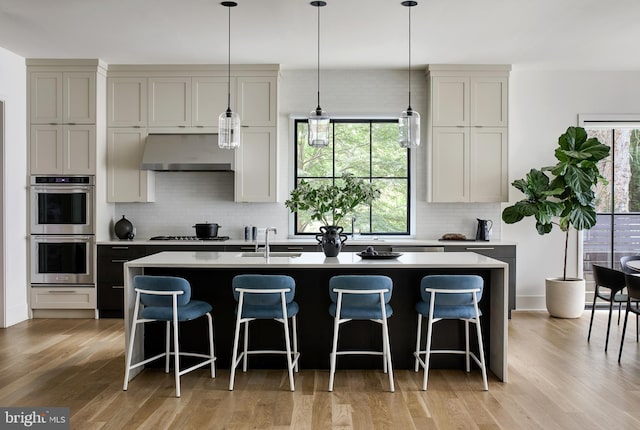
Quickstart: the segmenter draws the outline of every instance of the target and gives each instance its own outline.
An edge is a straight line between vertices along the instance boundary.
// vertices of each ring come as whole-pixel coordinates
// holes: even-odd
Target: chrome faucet
[[[355,238],[355,230],[354,226],[356,219],[356,217],[354,216],[352,216],[351,221],[352,239],[353,241]]]
[[[265,258],[269,258],[270,249],[269,240],[269,232],[274,232],[272,233],[277,234],[277,229],[274,227],[267,227],[265,230],[265,237],[264,256]]]

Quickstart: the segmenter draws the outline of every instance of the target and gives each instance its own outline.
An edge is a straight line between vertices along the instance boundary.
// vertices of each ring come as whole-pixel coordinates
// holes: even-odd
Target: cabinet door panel
[[[183,78],[149,78],[149,126],[187,126],[191,125],[191,77]]]
[[[483,127],[481,128],[472,128],[470,143],[470,194],[472,202],[497,202],[508,201],[508,188],[507,165],[508,161],[507,146],[507,128],[493,128]]]
[[[469,84],[469,78],[465,77],[434,77],[432,80],[432,116],[433,126],[462,126],[469,125],[469,99],[470,95]]]
[[[61,125],[33,125],[30,131],[30,170],[31,174],[54,174],[62,172],[62,146],[63,138]]]
[[[146,126],[147,118],[147,78],[110,78],[108,81],[108,127],[123,127]]]
[[[276,92],[277,79],[266,77],[243,77],[237,79],[238,111],[243,125],[252,126],[275,126],[277,113],[276,108]]]
[[[95,73],[89,72],[65,72],[63,75],[63,104],[64,108],[63,123],[84,124],[95,124],[96,112],[96,90]]]
[[[218,127],[218,116],[227,110],[228,91],[228,82],[227,78],[211,77],[192,78],[192,126],[205,126]],[[231,110],[237,109],[234,93],[231,96]],[[231,88],[235,87],[235,79],[232,79]]]
[[[123,129],[109,129],[107,147],[108,162],[107,167],[108,182],[107,189],[109,202],[146,202],[154,200],[154,189],[153,172],[140,170],[140,166],[143,152],[145,139],[147,134],[146,130],[121,128]]]
[[[432,168],[432,202],[465,202],[469,200],[468,164],[469,160],[469,135],[468,128],[459,127],[433,127]]]
[[[96,156],[95,152],[96,144],[95,145],[96,134],[94,125],[79,125],[75,126],[63,126],[63,156],[64,162],[63,169],[63,173],[68,174],[95,174],[95,164]]]
[[[508,102],[508,79],[501,77],[471,77],[471,110],[470,114],[472,126],[481,126],[504,127],[508,126],[508,114],[507,110]]]
[[[63,102],[62,79],[62,73],[54,72],[34,72],[30,74],[30,122],[33,124],[58,124],[62,123]]]
[[[243,128],[240,147],[235,150],[235,163],[236,167],[235,178],[235,200],[243,202],[275,202],[277,198],[276,193],[276,182],[277,178],[276,163],[276,128],[267,127],[263,128],[257,127],[255,128]]]

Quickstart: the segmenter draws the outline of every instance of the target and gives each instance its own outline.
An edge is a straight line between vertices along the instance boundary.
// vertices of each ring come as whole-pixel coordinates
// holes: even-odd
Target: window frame
[[[578,125],[586,129],[604,127],[614,129],[624,127],[633,127],[638,128],[640,125],[640,114],[580,114],[578,117]],[[584,260],[584,231],[578,231],[578,236],[577,269],[578,277],[585,279]],[[611,213],[601,213],[610,217],[613,224],[616,215],[614,202],[615,196],[615,190],[612,190]],[[590,284],[590,280],[587,280],[587,296],[586,303],[591,305],[593,298],[593,290]],[[611,248],[611,254],[609,264],[614,267],[618,267],[619,261],[615,261],[615,248]],[[611,238],[613,247],[615,246],[614,235],[614,230],[612,226]],[[615,144],[609,157],[615,158]],[[615,164],[611,173],[615,176]]]
[[[387,239],[397,238],[406,239],[415,238],[416,226],[416,178],[417,162],[416,149],[408,149],[407,179],[408,183],[407,216],[408,220],[406,233],[364,233],[361,235],[373,239],[380,237]],[[305,114],[293,114],[289,116],[289,160],[288,183],[289,185],[286,197],[287,199],[290,191],[296,186],[297,172],[296,121],[305,120],[309,117]],[[399,116],[395,115],[331,115],[331,122],[349,123],[364,122],[397,122]],[[296,220],[297,214],[288,211],[288,232],[290,238],[307,238],[312,237],[317,233],[300,233],[296,232]],[[398,146],[398,149],[403,149]]]

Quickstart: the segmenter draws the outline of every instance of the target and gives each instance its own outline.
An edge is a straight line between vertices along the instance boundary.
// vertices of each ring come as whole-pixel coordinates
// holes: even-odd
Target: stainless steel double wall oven
[[[95,230],[93,224],[95,203],[94,196],[95,183],[93,176],[67,176],[40,175],[30,177],[30,234],[31,270],[30,277],[32,286],[95,286],[94,259]]]

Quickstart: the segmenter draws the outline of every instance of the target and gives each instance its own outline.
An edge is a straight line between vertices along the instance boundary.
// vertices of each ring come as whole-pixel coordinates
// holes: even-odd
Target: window
[[[591,229],[583,232],[583,268],[584,276],[587,281],[588,290],[593,291],[592,264],[600,264],[616,268],[620,267],[620,256],[640,254],[640,123],[620,122],[585,122],[584,126],[589,136],[598,138],[602,143],[611,147],[610,156],[600,162],[600,172],[608,181],[607,185],[599,184],[596,190],[596,200],[597,224]]]
[[[302,179],[310,182],[323,181],[338,182],[343,172],[348,172],[373,183],[381,190],[381,197],[373,202],[371,206],[363,206],[357,209],[355,214],[354,229],[356,234],[371,235],[408,235],[410,223],[410,150],[400,148],[397,142],[398,134],[398,126],[397,119],[332,119],[330,127],[330,145],[324,148],[312,148],[307,143],[307,119],[296,119],[294,123],[295,143],[295,185]],[[305,212],[294,213],[294,234],[317,234],[320,226],[319,221],[312,221]],[[343,226],[345,233],[351,233],[351,222]]]

